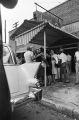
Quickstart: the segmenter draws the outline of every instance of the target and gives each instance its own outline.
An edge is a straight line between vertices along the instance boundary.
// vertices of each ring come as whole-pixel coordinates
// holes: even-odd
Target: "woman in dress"
[[[57,67],[54,65],[58,62],[57,53],[56,55],[52,49],[51,52],[51,57],[52,69],[52,77],[54,84],[56,82],[55,79],[57,78],[58,72]]]

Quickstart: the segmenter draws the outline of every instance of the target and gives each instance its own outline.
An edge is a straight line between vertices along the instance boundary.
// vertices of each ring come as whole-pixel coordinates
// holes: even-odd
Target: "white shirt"
[[[58,56],[59,55],[55,54],[51,56],[55,59],[57,65],[58,61]]]
[[[26,51],[24,54],[25,61],[28,62],[32,62],[33,52],[31,51]]]
[[[67,62],[67,55],[63,53],[62,53],[58,56],[60,57],[58,58],[62,60],[62,63]]]
[[[67,57],[67,61],[71,61],[71,55],[68,54]]]
[[[76,51],[75,53],[76,61],[79,61],[79,51]]]

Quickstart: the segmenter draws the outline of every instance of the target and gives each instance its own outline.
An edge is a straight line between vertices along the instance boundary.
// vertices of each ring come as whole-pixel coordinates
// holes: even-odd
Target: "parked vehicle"
[[[36,74],[40,65],[40,62],[27,63],[21,64],[22,65],[17,64],[15,55],[9,46],[5,44],[3,44],[3,62],[7,78],[10,90],[11,96],[11,102],[16,102],[21,99],[23,99],[27,96],[29,96],[29,91],[31,94],[32,92],[34,96],[39,98],[41,99],[42,95],[42,94],[41,89],[37,86],[39,85],[38,81],[35,77]],[[41,94],[40,98],[39,96]],[[39,94],[37,93],[41,93]]]

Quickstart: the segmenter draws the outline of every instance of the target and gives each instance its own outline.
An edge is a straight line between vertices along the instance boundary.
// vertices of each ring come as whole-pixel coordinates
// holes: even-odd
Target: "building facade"
[[[43,22],[32,21],[28,20],[24,20],[24,21],[21,25],[21,26],[17,28],[13,33],[13,31],[9,32],[9,37],[10,35],[9,39],[10,37],[9,42],[9,44],[15,53],[25,52],[27,48],[27,46],[30,40],[40,31],[41,27],[41,26],[36,30],[36,26],[37,27],[41,24],[42,25]]]
[[[47,18],[47,22],[48,21],[55,25],[59,24],[59,25],[61,28],[69,33],[71,33],[76,36],[79,37],[79,0],[67,0],[67,1],[49,10],[49,12],[50,12],[56,15],[57,16],[63,20],[57,19],[57,17],[53,16],[51,16],[51,14],[47,12],[43,13],[41,13],[42,15],[41,20],[46,20]],[[40,20],[40,16],[38,14],[40,13],[36,11],[37,18],[36,16],[37,20]]]
[[[24,47],[25,49],[28,42],[29,44],[29,42],[37,33],[38,32],[40,31],[40,29],[37,31],[34,31],[34,33],[28,32],[32,30],[30,29],[35,29],[33,28],[39,25],[44,21],[48,21],[54,25],[60,27],[63,31],[67,31],[67,32],[72,34],[76,36],[77,37],[79,37],[79,0],[67,0],[67,1],[49,10],[49,12],[45,12],[43,13],[36,10],[33,14],[33,18],[30,20],[25,20],[21,26],[12,34],[10,38],[11,38],[9,44],[10,42],[10,47],[12,44],[12,46],[14,45],[15,52],[19,50],[20,53],[20,48],[24,50],[25,51]],[[53,14],[48,13],[50,12]],[[57,16],[59,17],[56,17]]]
[[[12,29],[14,30],[9,31],[9,45],[14,52],[15,54],[16,47],[16,43],[15,39],[10,39],[11,35],[16,31],[16,29]]]

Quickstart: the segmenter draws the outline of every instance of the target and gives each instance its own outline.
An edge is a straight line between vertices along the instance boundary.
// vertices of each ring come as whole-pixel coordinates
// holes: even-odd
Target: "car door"
[[[18,69],[16,64],[14,64],[13,58],[11,57],[13,57],[11,52],[9,48],[6,46],[4,46],[3,49],[3,62],[6,74],[6,75],[8,82],[10,90],[11,96],[17,94],[18,94],[19,89],[19,85],[18,74]]]

